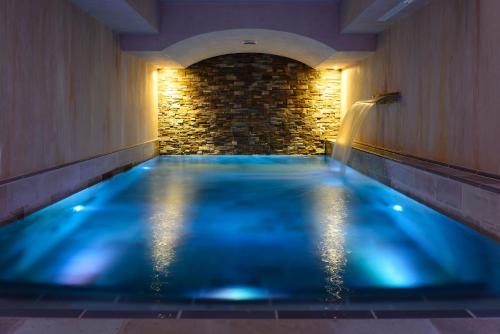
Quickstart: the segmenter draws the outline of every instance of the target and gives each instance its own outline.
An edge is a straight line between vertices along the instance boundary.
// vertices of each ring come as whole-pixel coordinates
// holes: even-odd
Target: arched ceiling
[[[358,60],[350,57],[364,55],[375,50],[377,36],[369,34],[343,34],[339,32],[338,3],[330,1],[273,1],[259,2],[251,1],[211,2],[187,1],[162,2],[160,9],[162,21],[160,34],[153,35],[121,34],[121,47],[126,51],[133,52],[153,60],[160,65],[184,67],[203,59],[223,54],[247,52],[276,54],[292,58],[314,67],[318,67],[326,61],[333,66],[338,66],[338,58],[352,62]],[[255,40],[256,45],[244,45],[243,40]]]
[[[328,66],[337,66],[341,56],[351,59],[355,57],[363,57],[367,52],[350,53],[344,52],[338,52],[329,46],[314,39],[296,34],[280,31],[265,29],[232,29],[228,30],[216,31],[191,37],[171,45],[162,51],[152,52],[136,52],[161,66],[176,67],[187,67],[202,60],[226,54],[239,53],[265,53],[287,57],[301,62],[314,68]],[[256,44],[245,44],[245,41],[251,41]]]
[[[364,0],[356,2],[349,0],[192,0],[70,0],[92,15],[119,33],[122,50],[135,53],[152,60],[159,65],[181,67],[185,67],[204,59],[223,54],[245,52],[267,53],[285,56],[302,62],[312,67],[342,67],[358,60],[376,49],[377,38],[375,32],[378,32],[399,16],[406,14],[428,0]],[[255,40],[256,45],[244,45],[243,40]]]

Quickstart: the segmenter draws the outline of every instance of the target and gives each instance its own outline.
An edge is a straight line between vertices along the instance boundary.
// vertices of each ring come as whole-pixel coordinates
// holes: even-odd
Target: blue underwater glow
[[[241,286],[228,286],[217,289],[205,291],[194,295],[193,297],[199,299],[207,298],[209,299],[237,301],[258,300],[264,300],[269,298],[269,294],[266,290],[253,287]]]
[[[268,298],[291,300],[335,300],[346,296],[416,294],[438,295],[497,296],[500,292],[500,244],[383,185],[348,168],[344,177],[332,174],[324,157],[256,156],[186,156],[156,158],[74,195],[23,219],[0,229],[0,290],[18,286],[33,289],[78,289],[82,291],[113,291],[122,295],[151,296],[180,299],[258,300]]]

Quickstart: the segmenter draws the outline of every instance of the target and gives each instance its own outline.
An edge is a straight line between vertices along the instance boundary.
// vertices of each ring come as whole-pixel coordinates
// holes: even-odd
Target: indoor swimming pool
[[[174,301],[233,301],[338,302],[367,298],[383,300],[405,298],[413,299],[494,297],[500,295],[500,244],[457,222],[349,168],[341,178],[330,171],[328,158],[307,156],[160,156],[69,197],[23,219],[0,228],[0,288],[4,291],[24,291],[81,295],[117,295],[127,298],[161,298]]]

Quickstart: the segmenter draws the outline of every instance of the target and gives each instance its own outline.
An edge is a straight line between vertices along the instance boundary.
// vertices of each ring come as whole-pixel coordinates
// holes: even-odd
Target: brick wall
[[[324,152],[324,140],[334,138],[338,130],[340,117],[340,72],[332,70],[317,71],[301,63],[283,57],[261,54],[231,54],[208,59],[182,70],[163,69],[159,71],[158,78],[159,123],[160,153],[165,154],[315,154]]]

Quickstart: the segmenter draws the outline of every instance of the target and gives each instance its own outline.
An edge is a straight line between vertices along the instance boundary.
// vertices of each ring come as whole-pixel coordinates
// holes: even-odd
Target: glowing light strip
[[[392,18],[392,17],[396,15],[405,8],[412,3],[413,3],[414,0],[405,0],[397,5],[387,12],[376,21],[381,22],[385,22]]]

